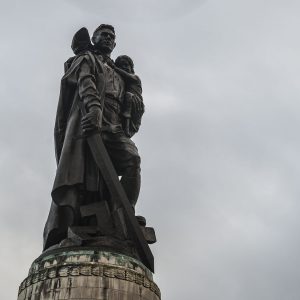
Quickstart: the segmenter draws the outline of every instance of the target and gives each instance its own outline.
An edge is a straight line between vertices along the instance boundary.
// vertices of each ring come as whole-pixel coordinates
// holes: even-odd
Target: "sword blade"
[[[124,214],[128,222],[129,232],[131,237],[135,243],[138,252],[141,258],[143,263],[154,273],[154,258],[149,246],[145,239],[138,223],[134,214],[134,211],[120,182],[117,174],[106,149],[101,137],[100,133],[96,133],[86,138],[95,161],[104,179],[109,190],[113,201],[118,201],[120,205],[124,210]]]

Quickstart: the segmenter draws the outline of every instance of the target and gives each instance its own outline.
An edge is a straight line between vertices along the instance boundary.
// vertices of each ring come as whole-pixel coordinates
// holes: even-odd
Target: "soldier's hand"
[[[99,130],[101,126],[101,122],[102,112],[100,108],[96,106],[92,106],[89,110],[89,112],[82,118],[81,122],[81,126],[84,133],[86,133],[95,130]]]

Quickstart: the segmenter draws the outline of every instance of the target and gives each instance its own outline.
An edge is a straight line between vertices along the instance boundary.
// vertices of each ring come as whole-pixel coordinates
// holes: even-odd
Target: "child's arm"
[[[114,69],[119,75],[121,75],[125,82],[130,83],[139,83],[140,81],[139,77],[137,75],[129,73],[115,66]]]

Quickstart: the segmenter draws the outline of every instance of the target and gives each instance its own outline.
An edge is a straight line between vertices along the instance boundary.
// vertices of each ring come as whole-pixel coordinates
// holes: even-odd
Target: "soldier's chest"
[[[124,92],[125,84],[123,80],[120,75],[116,72],[109,66],[106,64],[104,64],[105,75],[106,93],[116,95],[114,96],[120,97],[122,96]]]

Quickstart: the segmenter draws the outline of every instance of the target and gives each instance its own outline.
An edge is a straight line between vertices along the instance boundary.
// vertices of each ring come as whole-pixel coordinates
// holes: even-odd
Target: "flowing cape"
[[[103,107],[105,87],[105,76],[102,62],[89,50],[84,53],[68,60],[66,64],[66,72],[61,81],[61,86],[54,131],[55,149],[57,164],[57,170],[52,193],[53,201],[60,202],[55,196],[56,190],[64,186],[70,186],[84,183],[89,174],[85,174],[87,169],[86,162],[91,160],[85,159],[88,151],[86,142],[82,137],[80,104],[83,102],[78,93],[78,75],[81,66],[84,61],[89,63],[94,77],[96,86],[100,97],[100,106]],[[97,170],[96,164],[90,164],[88,169],[94,174]],[[98,190],[95,186],[90,190]],[[94,168],[94,172],[90,170]]]

